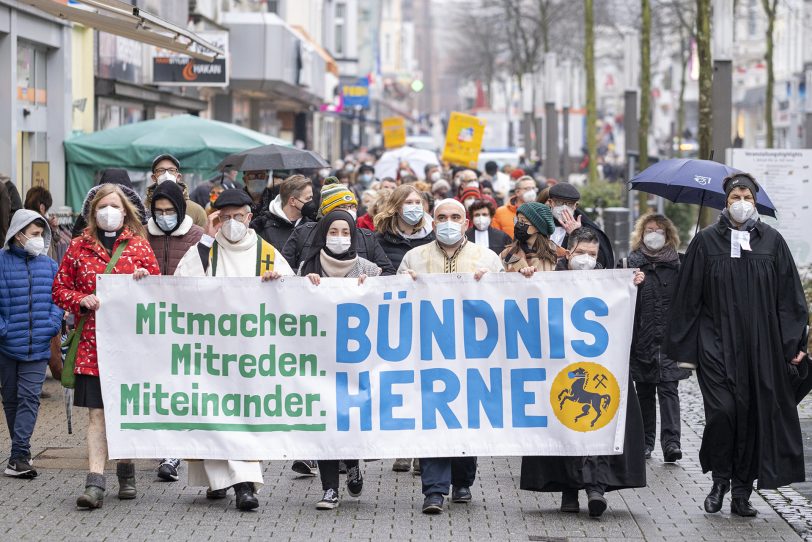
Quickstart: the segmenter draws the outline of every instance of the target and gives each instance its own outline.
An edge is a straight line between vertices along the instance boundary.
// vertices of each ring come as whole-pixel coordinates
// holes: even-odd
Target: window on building
[[[747,21],[748,37],[752,38],[756,35],[757,27],[757,21],[758,11],[762,8],[756,4],[758,4],[758,0],[749,0],[749,4],[747,10]]]
[[[336,56],[343,56],[345,53],[345,34],[346,12],[346,4],[343,2],[338,2],[335,6],[335,15],[334,19],[335,23],[335,35],[334,52]]]
[[[17,47],[17,101],[38,105],[47,105],[47,70],[46,49],[20,40]]]

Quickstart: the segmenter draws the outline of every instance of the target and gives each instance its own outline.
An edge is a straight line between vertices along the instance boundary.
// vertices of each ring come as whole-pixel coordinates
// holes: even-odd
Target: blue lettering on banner
[[[539,299],[527,299],[527,319],[523,314],[515,300],[506,300],[504,306],[504,315],[506,346],[506,359],[515,359],[519,358],[518,336],[520,335],[531,359],[541,359],[542,354],[541,349]]]
[[[371,342],[366,333],[370,321],[369,312],[364,306],[356,303],[337,304],[336,317],[336,363],[360,363],[367,359],[371,351]],[[351,327],[349,322],[353,317],[359,321],[357,326]],[[354,350],[349,349],[351,341],[358,343],[358,348]]]
[[[453,299],[444,299],[442,303],[442,320],[438,315],[431,301],[422,300],[420,304],[420,338],[421,360],[433,360],[432,338],[436,342],[445,360],[456,360],[454,303]]]
[[[378,306],[377,351],[380,358],[386,361],[397,362],[404,360],[409,354],[411,350],[412,334],[413,325],[412,318],[412,302],[400,304],[400,312],[399,325],[396,329],[396,334],[398,337],[398,346],[393,348],[389,343],[390,335],[390,306],[387,304],[382,304]],[[407,292],[400,292],[401,298],[405,298]]]
[[[548,301],[548,324],[550,347],[550,359],[564,359],[565,355],[563,312],[563,298],[550,298]]]
[[[415,429],[415,422],[414,418],[395,418],[393,415],[394,408],[403,406],[403,395],[399,394],[393,392],[392,387],[395,384],[408,384],[414,382],[414,371],[385,371],[380,373],[380,428],[383,430],[411,430]]]
[[[498,321],[492,307],[487,302],[480,300],[463,300],[462,304],[463,312],[464,344],[466,358],[473,359],[488,359],[496,346],[498,338]],[[485,323],[486,334],[483,339],[477,339],[476,321],[480,319]]]
[[[359,390],[357,394],[351,395],[349,391],[348,376],[347,372],[340,372],[336,373],[336,397],[337,419],[337,429],[340,431],[349,431],[350,427],[350,409],[359,408],[360,418],[360,427],[362,431],[371,431],[372,427],[372,402],[370,390],[370,381],[369,372],[364,371],[359,374]]]
[[[526,405],[531,405],[536,403],[535,398],[536,393],[526,391],[524,386],[525,382],[540,382],[546,380],[546,371],[542,368],[534,368],[528,369],[519,368],[510,370],[512,406],[512,426],[519,428],[547,427],[547,417],[527,415],[526,410]]]
[[[456,399],[460,391],[460,383],[456,374],[448,369],[439,368],[420,370],[421,382],[422,408],[422,429],[437,429],[437,412],[441,415],[448,429],[461,429],[461,424],[448,404]],[[434,382],[442,382],[445,388],[441,391],[434,391]]]
[[[605,302],[601,299],[593,297],[583,298],[576,302],[571,311],[571,319],[575,328],[582,332],[590,334],[595,338],[593,344],[588,344],[584,341],[580,340],[572,341],[572,347],[575,352],[581,356],[589,358],[594,358],[603,354],[607,350],[609,338],[606,328],[598,322],[586,318],[586,313],[591,312],[598,317],[603,317],[608,316],[609,311]]]
[[[480,372],[476,369],[467,369],[468,428],[480,428],[480,404],[493,428],[504,428],[502,380],[502,372],[500,368],[490,368],[490,390],[486,385]]]

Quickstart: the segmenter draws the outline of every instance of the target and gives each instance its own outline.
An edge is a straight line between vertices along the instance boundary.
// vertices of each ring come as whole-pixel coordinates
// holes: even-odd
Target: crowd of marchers
[[[616,261],[610,237],[579,207],[580,191],[570,183],[543,183],[523,171],[487,163],[484,172],[431,165],[416,173],[404,162],[393,177],[377,178],[372,165],[344,160],[331,172],[233,171],[188,190],[180,161],[168,153],[154,158],[145,197],[136,192],[125,170],[106,169],[88,194],[68,238],[49,214],[51,195],[41,187],[32,188],[15,207],[7,179],[0,186],[0,224],[6,241],[0,255],[0,381],[4,411],[11,439],[5,475],[22,479],[36,478],[30,445],[48,367],[57,378],[61,369],[60,337],[73,327],[80,332],[74,367],[74,406],[87,409],[88,474],[75,504],[82,509],[101,508],[107,491],[105,415],[97,355],[95,314],[102,302],[95,294],[97,274],[130,274],[135,281],[154,274],[184,277],[253,277],[262,282],[296,274],[318,285],[324,276],[362,282],[368,277],[395,274],[472,273],[477,281],[486,273],[517,272],[532,280],[544,280],[543,273],[631,268],[638,296],[631,347],[624,450],[621,455],[582,457],[523,457],[520,486],[523,490],[561,493],[561,511],[579,513],[582,490],[590,516],[599,517],[606,510],[608,491],[646,486],[646,462],[654,456],[659,401],[661,458],[667,463],[682,460],[678,383],[696,374],[703,395],[706,425],[698,460],[712,478],[704,507],[708,513],[720,512],[726,492],[731,491],[731,512],[741,516],[757,515],[749,500],[753,487],[773,488],[804,480],[803,450],[797,405],[812,387],[807,353],[808,309],[796,267],[782,235],[760,220],[754,203],[760,185],[750,174],[736,174],[724,180],[727,205],[715,223],[696,234],[683,255],[678,230],[666,216],[650,213],[638,218],[630,240],[631,254]],[[190,486],[205,487],[207,499],[224,499],[232,489],[238,510],[257,509],[263,479],[260,461],[158,459],[156,477],[173,483],[185,465]],[[447,496],[454,505],[470,505],[477,469],[476,457],[396,458],[391,470],[421,476],[424,514],[442,513]],[[313,461],[303,458],[291,464],[292,475],[320,476],[323,491],[318,510],[339,506],[341,473],[346,473],[346,493],[360,498],[365,480],[359,459]],[[117,498],[133,499],[138,495],[133,461],[116,462]]]

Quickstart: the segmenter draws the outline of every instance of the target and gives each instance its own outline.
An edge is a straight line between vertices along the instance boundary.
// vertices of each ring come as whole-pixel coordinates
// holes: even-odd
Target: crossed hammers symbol
[[[597,382],[596,384],[596,388],[601,387],[607,388],[606,384],[605,386],[605,381],[608,380],[606,376],[602,374],[598,374],[593,377],[593,381]]]

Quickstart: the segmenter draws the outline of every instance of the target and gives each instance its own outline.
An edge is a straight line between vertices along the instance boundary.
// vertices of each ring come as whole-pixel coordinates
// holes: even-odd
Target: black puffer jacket
[[[427,236],[421,239],[407,239],[399,235],[394,235],[389,233],[383,234],[379,232],[375,232],[375,237],[380,246],[386,254],[395,270],[397,271],[406,253],[412,249],[429,243],[435,240],[435,235],[432,230]]]
[[[663,343],[671,301],[677,282],[679,271],[679,261],[653,264],[640,250],[631,252],[628,258],[626,267],[640,269],[647,276],[638,289],[637,304],[630,358],[630,368],[634,382],[655,383],[680,380],[690,377],[690,371],[679,368],[677,362],[667,357],[663,352]],[[621,260],[619,267],[624,266]]]
[[[382,249],[371,231],[361,228],[357,228],[353,244],[358,256],[363,258],[377,265],[382,271],[381,275],[394,275],[396,271],[386,254]],[[294,272],[298,272],[305,250],[312,246],[314,235],[318,222],[310,222],[296,226],[281,250]]]
[[[255,230],[258,235],[278,250],[282,250],[294,230],[296,226],[291,222],[282,218],[266,209],[259,216],[253,219],[250,225],[251,229]],[[306,218],[302,218],[299,225],[311,222]]]

